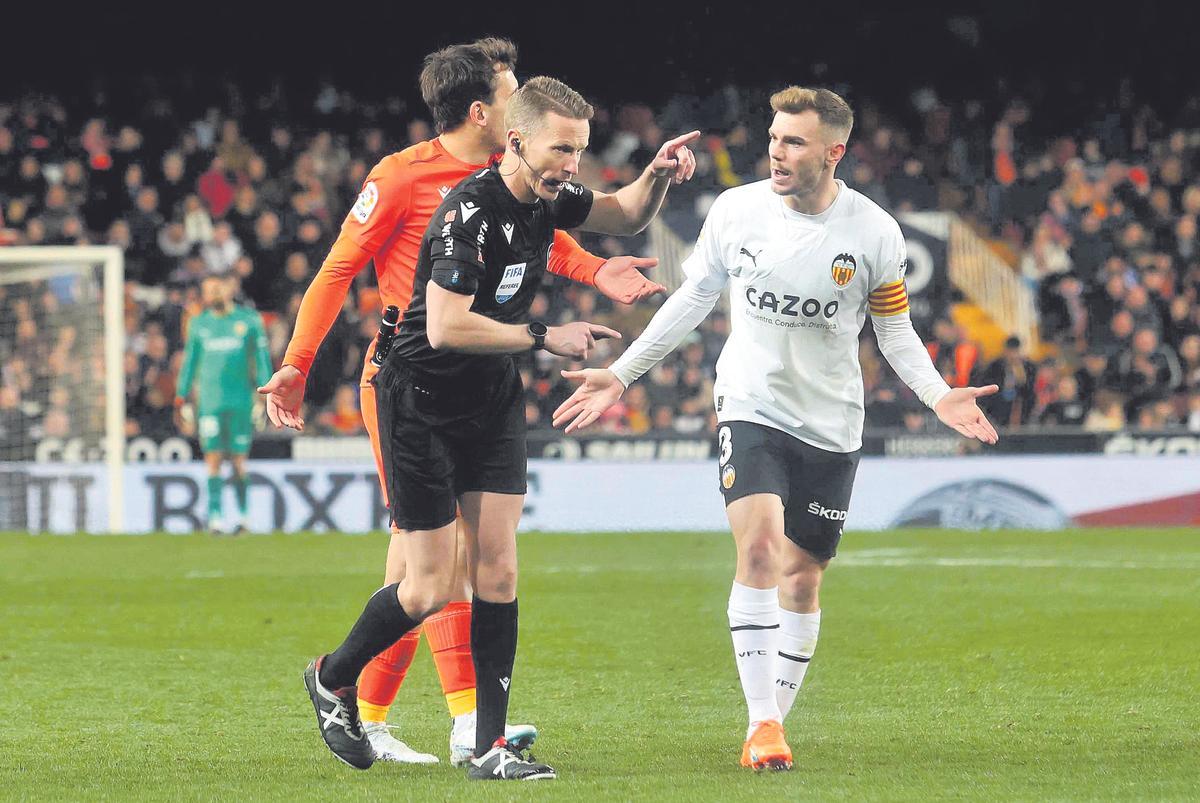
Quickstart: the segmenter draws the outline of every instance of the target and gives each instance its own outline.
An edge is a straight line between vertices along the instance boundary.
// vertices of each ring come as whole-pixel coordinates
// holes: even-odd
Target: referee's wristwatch
[[[545,348],[545,340],[548,333],[548,327],[542,322],[535,321],[529,323],[527,327],[527,332],[533,339],[534,343],[531,350],[540,350]]]

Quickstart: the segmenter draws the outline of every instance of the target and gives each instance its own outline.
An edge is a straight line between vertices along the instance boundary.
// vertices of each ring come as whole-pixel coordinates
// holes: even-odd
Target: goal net
[[[123,255],[116,247],[0,247],[0,532],[119,532],[123,529],[125,425],[124,370]]]

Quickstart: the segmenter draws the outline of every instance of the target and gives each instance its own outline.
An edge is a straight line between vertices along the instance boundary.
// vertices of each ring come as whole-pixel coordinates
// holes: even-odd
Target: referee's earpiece
[[[519,154],[521,145],[520,138],[514,137],[511,144],[515,152]]]

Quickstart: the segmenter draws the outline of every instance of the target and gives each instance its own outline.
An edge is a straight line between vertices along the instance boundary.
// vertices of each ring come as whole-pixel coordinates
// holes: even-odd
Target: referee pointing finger
[[[341,646],[313,664],[309,690],[320,712],[322,695],[353,684],[365,663],[446,603],[454,583],[456,511],[461,511],[474,590],[471,644],[476,669],[477,717],[475,754],[468,775],[480,779],[536,779],[557,777],[552,767],[525,757],[503,741],[517,640],[516,532],[526,493],[526,436],[523,387],[511,355],[534,349],[573,359],[586,358],[598,339],[621,337],[617,331],[583,321],[554,327],[529,319],[530,306],[542,282],[555,230],[577,228],[624,236],[641,231],[656,214],[670,185],[689,177],[694,162],[686,145],[700,136],[696,131],[668,142],[636,181],[612,194],[594,192],[573,181],[589,139],[592,107],[577,93],[556,79],[533,77],[510,97],[506,111],[507,149],[501,162],[474,174],[451,191],[429,221],[419,254],[413,297],[386,361],[375,378],[380,441],[392,521],[404,536],[407,571],[403,581],[378,590]],[[355,757],[353,740],[330,727],[322,734],[338,756]]]

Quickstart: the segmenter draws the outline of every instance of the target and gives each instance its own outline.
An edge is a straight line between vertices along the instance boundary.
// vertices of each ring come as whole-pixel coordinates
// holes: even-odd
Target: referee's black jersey
[[[474,296],[471,311],[503,323],[524,323],[546,269],[555,229],[575,228],[588,217],[594,194],[582,185],[567,182],[554,201],[519,202],[503,182],[496,164],[465,179],[448,194],[428,224],[419,253],[412,298],[388,358],[440,384],[483,383],[504,376],[512,357],[505,354],[468,354],[431,348],[427,334],[427,284],[431,281],[452,292]]]

